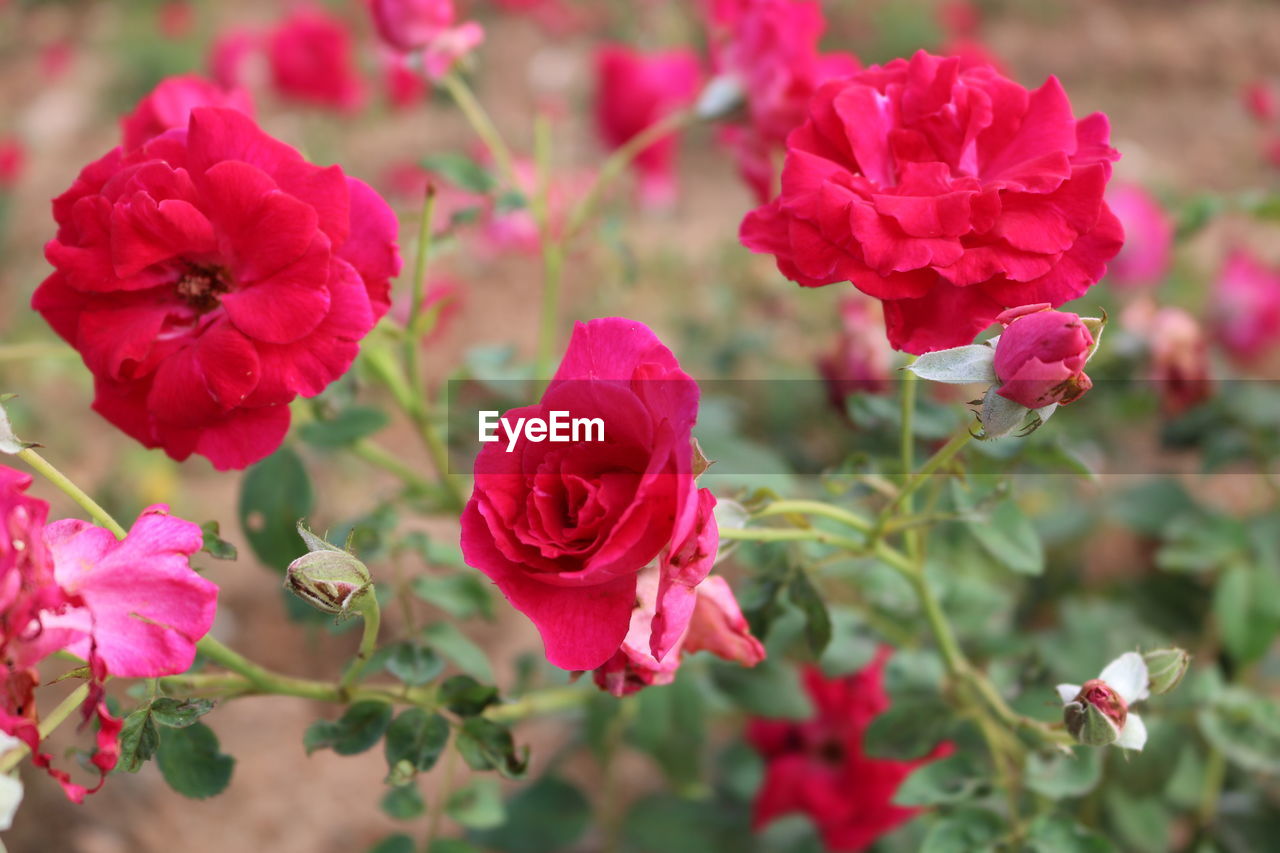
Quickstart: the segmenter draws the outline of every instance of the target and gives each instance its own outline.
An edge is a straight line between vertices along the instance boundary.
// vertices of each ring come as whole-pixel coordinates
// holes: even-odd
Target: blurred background
[[[927,50],[983,50],[1026,87],[1059,76],[1078,116],[1102,109],[1111,119],[1117,182],[1143,187],[1179,235],[1171,266],[1138,287],[1105,281],[1076,307],[1085,314],[1104,306],[1114,320],[1095,379],[1101,393],[1071,407],[1032,451],[1100,471],[1091,478],[1040,477],[1031,458],[1019,500],[1049,548],[1050,571],[1021,610],[1034,625],[1037,599],[1073,595],[1096,602],[1153,569],[1170,547],[1169,513],[1244,520],[1275,512],[1278,405],[1273,389],[1243,405],[1236,390],[1247,380],[1280,378],[1280,347],[1270,345],[1246,363],[1212,340],[1220,274],[1231,252],[1246,251],[1274,277],[1280,266],[1280,136],[1263,100],[1280,81],[1280,4],[1266,0],[991,0],[963,7],[926,0],[828,1],[825,49],[853,51],[866,65]],[[475,138],[447,99],[400,72],[380,49],[360,0],[333,0],[308,6],[338,22],[350,66],[345,87],[327,103],[278,90],[259,44],[302,6],[279,1],[0,0],[0,391],[22,395],[10,404],[19,434],[46,445],[49,457],[123,519],[156,501],[193,520],[219,519],[226,539],[245,545],[235,517],[241,475],[216,473],[202,458],[178,464],[127,439],[90,411],[91,381],[79,360],[26,306],[47,271],[41,248],[54,229],[48,201],[118,141],[117,120],[165,76],[186,72],[227,75],[251,90],[262,127],[321,163],[335,162],[383,192],[402,215],[402,251],[410,253],[427,157],[454,152],[480,157]],[[819,391],[825,374],[840,408],[816,434],[771,407],[767,385],[748,406],[709,393],[698,437],[705,449],[752,459],[755,473],[783,475],[817,445],[824,461],[867,450],[897,434],[872,400],[890,384],[893,365],[845,305],[852,289],[838,286],[803,292],[737,243],[737,226],[754,201],[706,127],[696,127],[681,139],[676,201],[653,212],[633,203],[625,180],[611,198],[593,241],[583,240],[566,265],[566,318],[626,315],[650,324],[698,380],[811,380]],[[137,775],[118,774],[82,807],[70,806],[47,780],[28,775],[26,804],[5,840],[11,851],[345,851],[366,849],[399,825],[374,806],[384,771],[382,755],[304,754],[300,731],[326,709],[301,700],[266,698],[230,702],[208,719],[238,764],[229,790],[208,802],[183,801],[149,766]],[[694,0],[474,0],[458,5],[487,31],[470,71],[474,88],[515,150],[528,156],[536,115],[549,116],[558,191],[571,201],[607,153],[593,127],[594,51],[606,39],[646,48],[706,48]],[[432,266],[432,293],[441,306],[441,329],[429,342],[429,379],[506,375],[533,355],[541,271],[521,211],[477,216],[463,197],[455,203]],[[241,546],[239,561],[204,566],[223,591],[215,634],[274,668],[308,677],[332,677],[356,641],[318,624],[291,624],[274,574]],[[351,458],[304,445],[320,527],[375,517],[397,487]],[[518,677],[516,662],[540,647],[528,623],[499,606],[496,620],[468,626],[467,634],[491,654],[502,687]],[[521,726],[520,737],[586,787],[599,782],[592,762],[565,750],[571,728],[547,719]],[[1200,322],[1201,337],[1164,361],[1149,337],[1153,315],[1175,305]],[[632,798],[664,788],[662,767],[638,751],[619,756],[612,778]],[[442,543],[441,561],[455,560],[456,521],[422,516],[391,520]],[[1156,622],[1201,619],[1205,594],[1192,583]],[[1075,614],[1084,633],[1123,621],[1095,602]],[[429,470],[402,424],[392,423],[386,444],[404,448],[408,463]],[[1182,542],[1187,571],[1213,570],[1217,551]],[[378,568],[413,575],[423,570],[420,558],[400,554]],[[1161,840],[1125,839],[1136,850],[1177,846],[1176,826]],[[58,516],[76,514],[66,500],[37,485]],[[1170,398],[1171,380],[1191,382],[1182,400]],[[718,745],[735,739],[732,724],[712,738]],[[573,849],[596,850],[590,834]],[[722,495],[741,483],[726,475]],[[1181,374],[1169,359],[1193,362]],[[1061,614],[1041,624],[1061,630]]]

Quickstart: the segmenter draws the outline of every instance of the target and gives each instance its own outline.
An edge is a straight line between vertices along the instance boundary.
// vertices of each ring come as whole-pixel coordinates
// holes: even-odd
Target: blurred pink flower
[[[1158,284],[1167,273],[1171,263],[1174,229],[1173,221],[1151,194],[1138,185],[1114,183],[1108,187],[1105,198],[1112,211],[1120,221],[1124,231],[1124,244],[1119,253],[1108,265],[1107,277],[1109,282],[1126,287],[1142,287]]]
[[[1241,94],[1244,105],[1249,114],[1260,124],[1269,124],[1280,118],[1280,109],[1275,88],[1266,79],[1259,79],[1250,83],[1243,89]]]
[[[601,138],[610,149],[618,148],[643,131],[691,102],[696,95],[701,75],[696,56],[690,51],[681,49],[655,53],[644,53],[623,45],[607,44],[598,49],[595,57],[597,82],[595,100],[596,127]],[[676,195],[675,164],[677,141],[675,134],[669,134],[657,140],[633,158],[632,167],[638,176],[640,201],[647,207],[665,207],[673,203]]]
[[[415,61],[430,80],[439,79],[448,73],[457,60],[471,51],[484,40],[483,28],[475,22],[456,23],[453,0],[371,0],[370,9],[377,32],[384,43],[394,51],[415,57],[408,67],[412,68]]]
[[[159,8],[157,14],[158,29],[167,38],[176,40],[184,38],[191,34],[195,20],[194,10],[189,0],[167,0]]]
[[[244,29],[232,29],[218,36],[210,47],[208,58],[209,71],[214,80],[225,89],[248,88],[250,81],[249,65],[263,48],[262,39],[257,33]]]
[[[240,89],[228,90],[197,75],[188,74],[166,78],[138,103],[132,112],[122,118],[123,147],[126,152],[132,152],[151,139],[171,129],[187,127],[191,111],[198,107],[224,107],[238,110],[252,117],[255,111],[247,92]]]
[[[1214,291],[1214,330],[1217,340],[1239,362],[1255,362],[1280,343],[1280,271],[1269,268],[1245,250],[1236,250],[1229,257],[1216,283]]]
[[[733,81],[747,105],[744,119],[731,121],[722,129],[721,140],[733,150],[741,174],[762,204],[774,193],[774,155],[783,149],[787,135],[804,121],[807,103],[818,86],[830,79],[851,74],[861,67],[856,57],[844,53],[820,54],[817,47],[826,26],[820,3],[815,0],[715,0],[707,7],[713,68],[719,77]]]
[[[436,275],[431,277],[424,293],[420,316],[434,316],[430,332],[424,336],[421,343],[425,346],[432,344],[444,335],[462,308],[465,290],[461,284],[453,278],[445,275]],[[406,290],[392,304],[391,315],[401,326],[408,324],[410,295]]]
[[[347,23],[315,7],[302,5],[277,25],[267,38],[267,50],[273,85],[281,95],[299,101],[344,112],[354,111],[361,106],[364,96],[363,85],[355,64],[352,41]]]
[[[826,384],[829,402],[838,411],[844,414],[846,397],[855,392],[882,393],[887,389],[892,360],[892,350],[885,337],[882,313],[873,299],[859,294],[844,298],[839,305],[842,327],[834,349],[819,359],[818,368]]]
[[[428,93],[428,84],[423,74],[413,67],[410,57],[402,53],[383,47],[379,51],[379,60],[382,67],[387,97],[392,107],[396,109],[405,109],[421,103]]]
[[[7,137],[0,137],[0,192],[11,189],[17,182],[21,176],[24,168],[26,157],[25,147],[17,137],[11,136]]]
[[[1214,388],[1210,372],[1207,337],[1199,321],[1188,312],[1180,308],[1171,306],[1158,309],[1152,318],[1148,335],[1151,363],[1150,367],[1152,379],[1156,384],[1164,412],[1168,415],[1176,415],[1194,407],[1212,396]]]

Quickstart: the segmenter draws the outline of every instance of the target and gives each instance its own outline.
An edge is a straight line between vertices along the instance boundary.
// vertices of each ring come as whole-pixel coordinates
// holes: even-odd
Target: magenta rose
[[[44,250],[54,270],[35,292],[31,305],[79,352],[95,379],[95,411],[147,447],[161,447],[176,460],[203,454],[219,469],[242,468],[270,454],[281,442],[290,424],[289,403],[297,396],[314,397],[351,367],[361,340],[388,309],[390,282],[400,270],[395,214],[371,188],[334,167],[309,164],[296,150],[264,133],[248,116],[231,108],[195,108],[181,128],[166,131],[130,152],[118,147],[84,168],[72,186],[52,203],[59,230]]]
[[[649,650],[661,662],[683,634],[695,606],[695,588],[708,573],[716,551],[715,526],[708,513],[715,499],[695,485],[691,436],[700,396],[696,385],[649,328],[632,320],[608,318],[577,325],[557,374],[537,404],[505,413],[509,425],[519,418],[548,418],[551,411],[567,411],[572,418],[602,418],[603,440],[595,433],[570,443],[519,439],[508,453],[506,440],[484,444],[474,464],[475,487],[461,519],[461,548],[468,564],[483,571],[540,631],[550,663],[568,670],[592,670],[607,662],[624,644],[637,601],[639,573],[656,562],[656,586]]]
[[[780,196],[745,217],[740,238],[749,249],[775,255],[780,272],[804,286],[818,286],[847,281],[883,302],[889,340],[895,348],[917,354],[968,344],[1006,308],[1043,301],[1056,306],[1081,295],[1098,280],[1122,245],[1122,229],[1102,198],[1117,153],[1108,145],[1109,125],[1102,113],[1076,120],[1066,95],[1055,77],[1031,92],[987,66],[921,53],[823,84],[809,103],[807,120],[789,136]]]
[[[1051,404],[1067,404],[1077,399],[1092,387],[1092,381],[1083,371],[1095,342],[1093,335],[1078,315],[1049,309],[1046,304],[1014,308],[997,318],[1008,326],[997,342],[994,358],[995,373],[1002,384],[997,391],[999,395],[1030,409],[1038,409]]]

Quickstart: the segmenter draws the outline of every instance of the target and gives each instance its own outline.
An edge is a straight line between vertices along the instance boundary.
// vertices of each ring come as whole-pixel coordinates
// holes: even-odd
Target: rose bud
[[[286,572],[285,585],[290,591],[320,611],[341,616],[351,615],[359,598],[372,589],[372,579],[367,567],[353,555],[341,550],[316,550],[303,555],[291,563]]]
[[[1135,652],[1127,652],[1111,662],[1096,679],[1089,680],[1082,685],[1059,684],[1056,689],[1064,705],[1064,721],[1069,731],[1078,742],[1092,746],[1101,746],[1113,743],[1120,748],[1142,750],[1147,738],[1145,725],[1138,715],[1128,710],[1130,705],[1149,696],[1149,672],[1143,656]]]
[[[1143,658],[1148,670],[1150,693],[1163,694],[1171,691],[1180,683],[1189,666],[1191,656],[1183,648],[1171,647],[1151,651],[1144,654]]]
[[[1080,398],[1093,384],[1083,370],[1095,344],[1095,339],[1085,322],[1077,314],[1050,310],[1046,304],[1010,309],[996,319],[1007,326],[995,349],[994,368],[1001,385],[996,393],[1031,410],[1054,404],[1066,404]]]

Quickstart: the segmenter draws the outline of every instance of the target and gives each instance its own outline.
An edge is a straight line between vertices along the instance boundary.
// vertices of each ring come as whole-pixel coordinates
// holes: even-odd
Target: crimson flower
[[[325,168],[307,163],[296,150],[268,136],[240,111],[205,107],[192,110],[187,126],[159,135],[132,152],[117,148],[85,168],[70,189],[53,202],[58,231],[45,250],[54,271],[38,288],[31,304],[79,352],[95,378],[95,410],[130,436],[181,461],[194,452],[207,457],[219,469],[244,468],[279,446],[290,422],[288,403],[297,396],[314,397],[349,368],[363,338],[388,308],[390,280],[400,271],[395,214],[372,189],[333,166]]]
[[[896,761],[867,757],[863,737],[872,720],[891,706],[883,685],[883,667],[892,650],[883,647],[866,669],[844,677],[827,679],[817,667],[807,667],[802,674],[805,687],[815,706],[815,717],[803,722],[757,719],[750,722],[746,737],[766,761],[765,777],[754,804],[754,826],[758,830],[780,816],[798,812],[807,814],[816,825],[826,846],[834,851],[862,851],[876,840],[912,818],[920,809],[897,806],[892,801],[900,784],[920,765],[951,754],[950,743],[939,744],[926,758],[916,761]]]
[[[350,112],[359,108],[364,101],[364,88],[355,62],[353,43],[347,24],[317,8],[302,5],[277,25],[267,36],[266,48],[272,83],[277,91],[286,98],[343,112]]]
[[[888,337],[894,348],[918,354],[968,344],[1005,309],[1043,301],[1056,306],[1080,296],[1100,278],[1122,244],[1122,228],[1102,198],[1117,153],[1108,145],[1108,121],[1101,113],[1075,120],[1065,92],[1054,77],[1032,93],[988,67],[919,52],[911,60],[899,59],[823,85],[809,103],[807,120],[789,136],[780,196],[745,216],[740,239],[751,250],[774,255],[781,273],[807,287],[847,281],[884,303]]]

